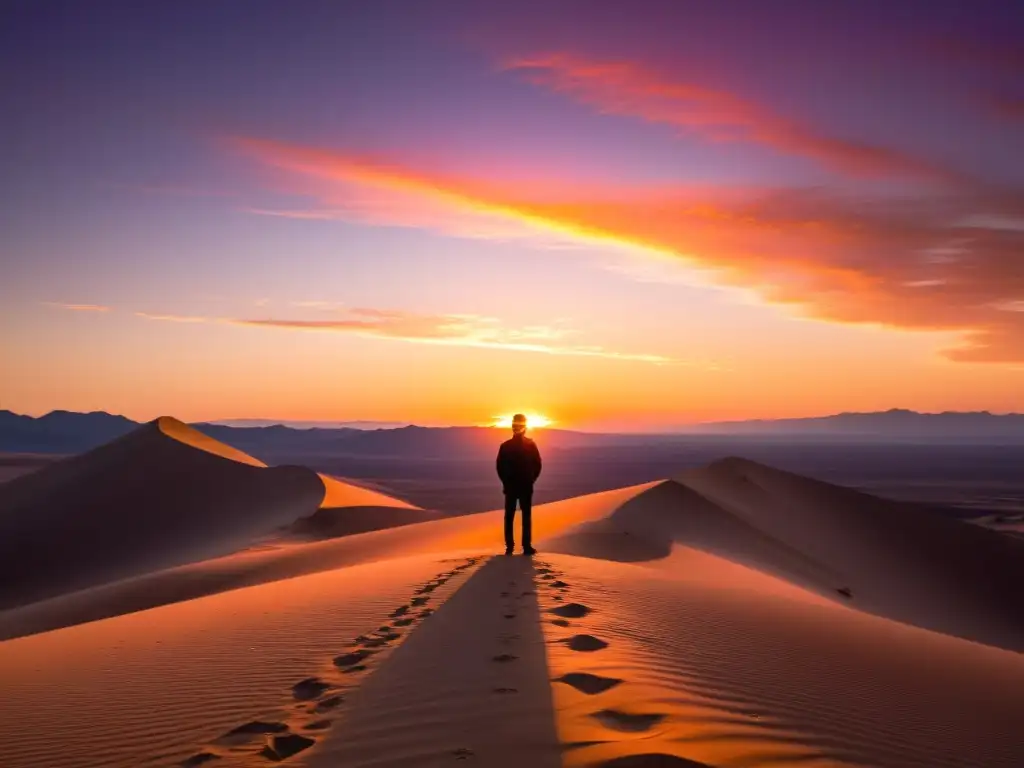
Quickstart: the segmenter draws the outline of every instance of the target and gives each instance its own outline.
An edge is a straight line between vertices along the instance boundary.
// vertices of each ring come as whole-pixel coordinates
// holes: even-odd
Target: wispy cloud
[[[768,107],[724,90],[710,88],[691,79],[669,77],[637,63],[628,61],[604,61],[560,52],[508,60],[505,65],[508,70],[519,72],[531,82],[569,97],[602,113],[636,117],[649,122],[663,124],[715,141],[740,141],[761,144],[785,153],[806,157],[834,170],[860,177],[900,176],[946,181],[955,175],[934,163],[888,148],[826,134],[812,126],[776,113]]]
[[[340,302],[321,300],[301,300],[290,302],[291,306],[307,309],[328,310],[336,310],[343,306]]]
[[[138,317],[153,321],[181,323],[201,323],[210,322],[209,318],[198,316],[167,314],[162,314],[143,312],[135,312],[134,314]]]
[[[233,138],[230,143],[235,149],[281,171],[303,177],[310,183],[309,192],[315,204],[307,208],[276,209],[252,206],[238,209],[249,214],[298,220],[354,222],[377,226],[395,226],[421,229],[466,238],[530,243],[546,247],[565,246],[579,241],[579,236],[567,237],[545,222],[536,222],[485,203],[486,195],[458,190],[458,186],[427,175],[417,176],[399,167],[365,158],[349,157],[296,146],[283,147],[277,142],[251,138]]]
[[[594,357],[661,364],[678,362],[667,356],[610,350],[600,346],[571,344],[563,341],[574,334],[567,329],[543,326],[531,326],[520,328],[504,328],[497,319],[470,315],[437,315],[371,308],[352,308],[338,318],[313,320],[307,319],[270,318],[238,319],[227,321],[238,325],[312,331],[346,333],[408,342],[529,352],[563,356]]]
[[[101,313],[108,312],[112,309],[107,306],[94,304],[76,303],[48,302],[44,302],[44,305],[71,311],[92,312],[99,312]]]
[[[255,208],[241,208],[240,211],[256,215],[301,220],[312,220],[331,221],[344,220],[350,216],[345,210],[299,210]]]
[[[326,183],[333,179],[346,185],[362,180],[380,190],[402,189],[414,198],[460,210],[480,210],[569,238],[646,250],[661,257],[672,255],[724,285],[751,289],[768,301],[799,308],[806,315],[827,321],[874,324],[903,329],[963,332],[964,344],[946,353],[953,360],[996,362],[1024,362],[1024,316],[998,308],[1024,295],[1024,273],[1019,268],[1019,257],[1024,248],[1024,231],[990,224],[1024,219],[1024,203],[1018,195],[962,190],[929,199],[875,202],[833,194],[825,190],[716,189],[664,188],[579,191],[575,197],[554,197],[537,190],[429,174],[392,164],[371,163],[339,153],[265,141],[250,145],[259,160]]]

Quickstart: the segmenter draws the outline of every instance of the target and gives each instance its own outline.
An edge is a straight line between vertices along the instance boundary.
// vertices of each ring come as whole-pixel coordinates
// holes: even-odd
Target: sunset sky
[[[424,424],[474,424],[519,410],[543,413],[565,427],[647,430],[705,420],[813,415],[848,410],[1024,410],[1024,6],[1010,2],[772,2],[767,0],[586,2],[225,2],[15,3],[6,7],[0,33],[0,407],[34,415],[54,409],[115,411],[140,420],[167,413],[186,420],[256,418],[409,421]]]

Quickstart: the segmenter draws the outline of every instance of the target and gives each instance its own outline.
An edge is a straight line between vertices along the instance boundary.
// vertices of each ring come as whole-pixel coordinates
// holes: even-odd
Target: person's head
[[[512,420],[512,430],[515,435],[520,435],[525,434],[527,427],[527,420],[525,414],[515,414]]]

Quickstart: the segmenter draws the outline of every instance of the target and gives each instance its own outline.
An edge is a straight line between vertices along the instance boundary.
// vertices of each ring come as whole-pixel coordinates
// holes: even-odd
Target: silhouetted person
[[[535,551],[532,546],[532,522],[531,518],[533,486],[541,473],[542,465],[540,454],[536,444],[525,435],[527,425],[525,416],[517,413],[512,420],[513,437],[500,446],[496,462],[497,472],[502,483],[505,500],[504,532],[507,555],[511,555],[514,549],[514,536],[513,527],[517,502],[522,512],[522,538],[524,555],[534,555]]]

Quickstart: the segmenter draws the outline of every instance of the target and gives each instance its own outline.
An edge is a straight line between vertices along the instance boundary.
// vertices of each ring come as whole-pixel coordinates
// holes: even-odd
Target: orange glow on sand
[[[528,429],[542,428],[552,425],[554,421],[544,415],[532,412],[523,412],[526,417]],[[511,428],[514,414],[509,414],[496,416],[490,426],[501,428]]]

